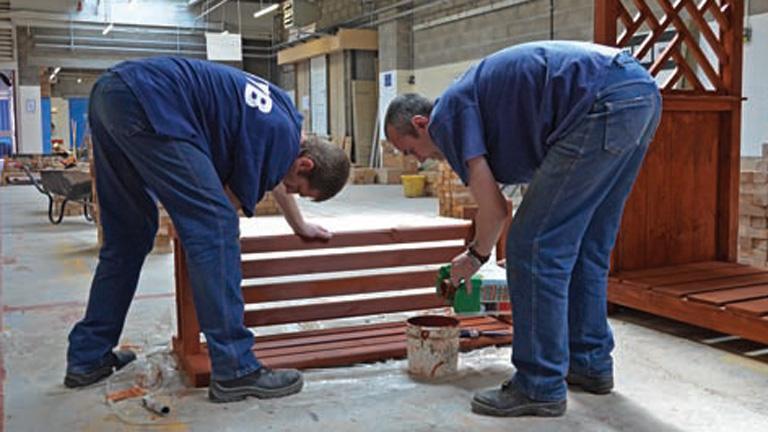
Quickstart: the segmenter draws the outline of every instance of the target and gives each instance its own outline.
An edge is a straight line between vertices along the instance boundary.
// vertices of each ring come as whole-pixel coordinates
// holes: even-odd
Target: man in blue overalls
[[[386,116],[386,134],[397,148],[422,160],[429,157],[445,158],[469,188],[478,204],[476,236],[466,252],[453,259],[451,280],[455,285],[471,276],[487,260],[499,236],[506,213],[505,200],[496,184],[530,183],[528,189],[510,227],[507,242],[507,276],[513,306],[514,336],[512,361],[517,372],[499,388],[476,393],[471,404],[476,413],[500,416],[560,416],[566,410],[566,381],[594,393],[609,393],[614,385],[611,352],[614,345],[606,314],[606,289],[610,254],[617,234],[623,208],[660,119],[661,97],[653,78],[630,55],[611,48],[579,42],[542,42],[519,45],[497,52],[470,68],[434,104],[420,95],[408,94],[393,99]]]
[[[271,190],[294,232],[302,237],[327,239],[332,235],[324,228],[304,221],[293,197],[295,193],[321,202],[341,191],[349,175],[349,160],[340,148],[318,140],[302,140],[302,118],[284,91],[260,78],[228,66],[196,60],[160,57],[121,63],[99,78],[92,91],[89,112],[94,144],[96,180],[104,238],[85,316],[70,332],[65,386],[80,387],[99,381],[136,358],[132,351],[112,351],[118,342],[145,257],[152,248],[158,225],[156,198],[166,208],[185,248],[197,317],[208,344],[212,368],[209,396],[212,401],[225,402],[252,396],[263,398],[285,396],[300,391],[304,381],[296,370],[271,370],[261,365],[252,352],[253,335],[244,325],[237,204],[249,218],[265,192]]]

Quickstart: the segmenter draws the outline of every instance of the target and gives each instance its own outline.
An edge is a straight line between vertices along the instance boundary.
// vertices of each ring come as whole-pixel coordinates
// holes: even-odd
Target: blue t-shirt
[[[299,153],[302,118],[285,92],[267,81],[236,68],[205,61],[171,57],[156,57],[120,63],[112,69],[124,80],[140,102],[154,130],[157,134],[192,143],[210,158],[222,183],[228,185],[240,201],[245,214],[250,217],[255,206],[267,190],[273,189],[282,179]]]
[[[549,147],[584,117],[595,100],[610,65],[620,50],[583,42],[548,41],[522,44],[505,49],[487,57],[466,71],[436,102],[430,117],[429,132],[434,142],[441,150],[452,167],[467,185],[468,181],[467,161],[484,154],[497,182],[508,184],[528,182],[542,162]]]

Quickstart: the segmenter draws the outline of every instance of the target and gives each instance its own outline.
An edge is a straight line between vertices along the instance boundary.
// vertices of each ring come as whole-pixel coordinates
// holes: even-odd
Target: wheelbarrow
[[[66,207],[68,202],[77,202],[82,204],[84,218],[88,221],[93,221],[91,214],[92,198],[91,177],[88,172],[72,169],[41,169],[39,180],[25,164],[19,164],[29,177],[31,181],[38,191],[47,196],[49,200],[48,211],[48,217],[51,223],[58,224],[62,221]],[[62,197],[62,202],[58,209],[58,214],[54,215],[54,202],[57,197]]]

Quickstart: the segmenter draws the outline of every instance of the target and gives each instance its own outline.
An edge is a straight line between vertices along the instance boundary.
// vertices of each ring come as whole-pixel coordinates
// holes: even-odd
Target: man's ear
[[[300,156],[297,160],[297,171],[300,173],[307,173],[305,174],[311,173],[314,168],[315,164],[313,160],[306,156]]]
[[[429,117],[421,115],[416,115],[411,118],[411,122],[413,126],[417,129],[426,129],[429,123]]]

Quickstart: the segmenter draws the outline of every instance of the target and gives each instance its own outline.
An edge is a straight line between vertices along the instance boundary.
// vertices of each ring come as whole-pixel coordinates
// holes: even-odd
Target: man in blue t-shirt
[[[516,46],[494,53],[469,69],[434,103],[416,94],[400,95],[391,102],[385,120],[387,136],[397,148],[422,160],[432,157],[445,158],[469,188],[478,205],[475,236],[465,253],[453,258],[451,280],[454,285],[474,274],[489,257],[507,216],[505,201],[497,184],[530,183],[510,227],[507,240],[506,265],[514,319],[513,363],[517,372],[499,388],[476,393],[471,404],[474,412],[499,416],[559,416],[566,410],[566,381],[596,394],[609,393],[613,387],[612,334],[606,318],[606,291],[610,254],[617,234],[623,207],[660,119],[661,98],[654,80],[630,55],[608,47],[578,42],[536,42]]]
[[[146,255],[151,251],[158,226],[157,201],[168,211],[185,251],[197,318],[206,339],[212,367],[209,398],[216,402],[229,402],[252,396],[262,398],[281,397],[300,391],[304,382],[296,370],[271,370],[261,365],[252,352],[253,336],[243,323],[238,207],[249,217],[266,191],[272,191],[293,231],[302,237],[328,239],[332,233],[317,225],[304,221],[292,194],[324,201],[341,191],[349,176],[349,160],[340,148],[317,139],[301,139],[302,118],[284,91],[261,78],[224,65],[180,58],[160,57],[121,63],[106,73],[94,84],[89,105],[89,120],[93,135],[95,172],[103,240],[84,318],[71,329],[65,386],[79,387],[95,383],[135,359],[135,354],[126,350],[115,351]]]

